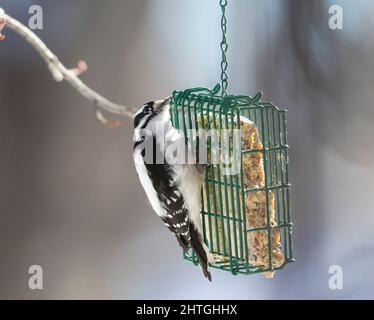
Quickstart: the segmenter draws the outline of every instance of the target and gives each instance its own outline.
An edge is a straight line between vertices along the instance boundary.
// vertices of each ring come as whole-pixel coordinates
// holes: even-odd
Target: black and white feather
[[[171,98],[145,104],[135,113],[134,128],[134,162],[140,181],[155,212],[161,218],[165,225],[176,237],[180,245],[186,253],[191,247],[198,258],[205,276],[211,281],[211,275],[208,268],[209,263],[213,263],[213,258],[203,240],[201,230],[200,208],[201,204],[200,194],[201,182],[201,173],[196,165],[183,163],[180,158],[174,158],[175,154],[166,152],[170,146],[178,146],[184,148],[185,155],[189,152],[183,137],[171,124],[169,111]]]

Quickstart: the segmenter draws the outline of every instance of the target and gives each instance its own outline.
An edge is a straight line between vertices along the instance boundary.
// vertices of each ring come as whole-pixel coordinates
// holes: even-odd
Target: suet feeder
[[[276,269],[280,269],[293,260],[291,235],[293,230],[290,218],[288,161],[289,163],[286,122],[286,111],[282,110],[270,103],[261,101],[261,92],[252,97],[245,95],[228,95],[226,90],[228,85],[226,52],[228,47],[226,40],[226,21],[225,11],[228,0],[221,0],[222,16],[221,24],[223,36],[221,44],[222,55],[221,70],[221,83],[212,90],[200,87],[179,91],[174,91],[171,106],[171,116],[173,125],[184,133],[186,143],[195,148],[198,155],[200,146],[205,143],[207,154],[207,164],[204,171],[205,178],[201,192],[201,216],[204,240],[217,261],[211,267],[229,271],[234,274],[245,274],[262,273],[271,277]],[[199,264],[194,252],[183,255],[186,260]],[[194,140],[191,134],[194,129],[197,134]]]

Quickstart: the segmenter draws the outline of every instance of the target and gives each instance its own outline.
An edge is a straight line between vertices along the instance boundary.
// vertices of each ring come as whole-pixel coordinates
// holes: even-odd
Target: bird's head
[[[161,125],[170,121],[170,115],[169,111],[170,107],[170,103],[172,99],[171,95],[164,100],[152,101],[145,104],[136,111],[134,121],[134,128],[139,130],[140,129],[144,129],[154,131],[156,127],[156,124]]]

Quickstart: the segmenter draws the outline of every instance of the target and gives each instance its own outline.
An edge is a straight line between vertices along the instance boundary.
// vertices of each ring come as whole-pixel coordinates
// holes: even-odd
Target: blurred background
[[[374,2],[370,0],[343,1],[305,0],[229,0],[228,23],[230,93],[254,95],[259,90],[264,91],[264,99],[288,109],[289,142],[291,146],[292,217],[295,226],[293,235],[295,262],[276,274],[274,280],[265,279],[262,275],[234,276],[226,272],[213,270],[213,283],[204,280],[200,269],[183,260],[178,245],[150,208],[136,175],[132,159],[132,123],[126,119],[122,128],[110,130],[102,127],[97,121],[91,104],[79,95],[66,83],[56,84],[41,59],[27,43],[9,29],[4,29],[8,39],[0,44],[0,298],[5,299],[256,299],[339,299],[374,298],[374,159],[374,18]],[[217,0],[109,0],[79,0],[51,1],[1,0],[0,5],[12,16],[27,24],[29,5],[40,4],[44,11],[44,29],[35,31],[67,66],[74,66],[79,59],[86,59],[90,70],[81,77],[87,84],[113,101],[133,107],[170,94],[173,90],[199,86],[213,87],[220,79],[220,10]],[[42,266],[44,271],[44,291],[28,289],[28,267],[35,264]],[[344,30],[330,30],[328,8],[334,4],[342,6],[344,13]],[[340,265],[344,271],[344,290],[330,290],[328,285],[330,265]]]

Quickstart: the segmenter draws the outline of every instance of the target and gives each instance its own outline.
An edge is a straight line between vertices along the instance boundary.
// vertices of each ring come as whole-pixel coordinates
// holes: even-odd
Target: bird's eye
[[[153,110],[154,109],[150,106],[146,106],[144,109],[144,113],[147,114],[151,114]]]

